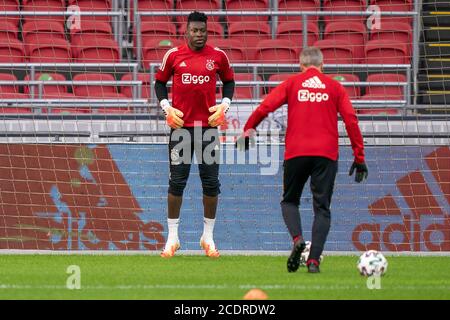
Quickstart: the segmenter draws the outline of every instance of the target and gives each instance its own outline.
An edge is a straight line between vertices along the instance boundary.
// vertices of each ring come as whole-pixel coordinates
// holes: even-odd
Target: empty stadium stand
[[[283,39],[292,41],[299,52],[303,47],[303,24],[298,22],[292,21],[288,22],[282,22],[278,24],[276,35],[276,39]],[[309,21],[307,25],[307,45],[310,46],[319,40],[320,34],[319,28],[317,23]]]
[[[298,63],[299,52],[296,47],[295,43],[289,40],[277,39],[270,39],[268,40],[262,40],[257,43],[255,53],[254,60],[255,62],[274,63],[286,63],[293,64]]]
[[[269,8],[269,0],[225,0],[225,7],[227,11],[267,11]],[[255,16],[233,15],[228,15],[226,19],[229,22],[267,22],[269,18],[268,16]]]
[[[443,109],[434,111],[441,112],[448,112],[446,107],[450,102],[450,2],[439,0],[423,0],[423,35],[421,43],[421,67],[419,77],[419,92],[418,103],[436,105],[442,105]]]
[[[234,99],[260,99],[258,98],[260,97],[255,94],[255,87],[254,85],[250,85],[246,84],[248,85],[242,85],[236,86],[234,97]],[[254,75],[249,73],[236,73],[235,76],[235,80],[236,82],[241,81],[246,81],[248,82],[253,81],[262,81],[262,80],[261,76],[257,75],[255,80]]]
[[[352,48],[354,61],[356,63],[364,63],[365,54],[364,49],[367,39],[367,31],[366,27],[363,23],[350,21],[348,22],[337,21],[335,22],[331,22],[327,24],[324,31],[323,38],[327,40],[344,41],[349,44]]]
[[[142,81],[141,91],[140,94],[141,98],[148,99],[149,99],[151,95],[150,92],[152,89],[150,81],[150,77],[148,73],[138,73],[137,76],[137,80]],[[120,88],[120,92],[129,98],[133,98],[133,90],[132,86],[124,86],[123,84]],[[133,75],[132,73],[128,73],[123,75],[124,76],[120,79],[123,81],[132,81],[133,79]]]
[[[324,64],[351,64],[356,63],[354,56],[354,49],[351,43],[345,40],[325,39],[316,41],[314,45],[315,46],[321,49],[324,57]]]
[[[360,79],[357,75],[353,74],[346,74],[342,73],[340,74],[328,74],[328,77],[329,76],[335,80],[341,82],[360,82]],[[345,86],[345,88],[349,96],[352,100],[360,99],[361,95],[361,89],[359,86],[355,85],[350,85],[352,86]]]
[[[278,10],[283,11],[320,11],[321,5],[320,0],[278,0]],[[278,16],[278,21],[281,22],[285,21],[296,22],[298,23],[302,21],[302,17],[290,16]],[[307,20],[311,22],[317,23],[318,19],[318,16],[312,16]]]
[[[22,11],[27,12],[41,11],[45,11],[64,12],[65,10],[65,0],[22,0]],[[55,16],[49,15],[45,20],[58,23],[63,27],[65,20],[64,16],[60,15],[59,16]],[[36,23],[43,22],[43,16],[24,16],[23,23],[32,22]]]
[[[155,68],[161,61],[167,50],[183,43],[186,30],[186,16],[166,15],[172,12],[198,10],[225,12],[280,10],[285,11],[365,11],[368,5],[378,5],[382,11],[413,11],[412,0],[213,0],[139,0],[135,9],[134,1],[94,0],[1,0],[0,11],[15,11],[20,12],[0,20],[0,63],[39,63],[96,64],[139,63],[139,69],[135,76],[127,71],[117,71],[114,66],[104,72],[80,68],[72,70],[70,64],[62,69],[41,70],[37,69],[33,77],[30,69],[13,72],[0,71],[4,81],[37,81],[42,74],[51,74],[53,81],[117,81],[117,85],[109,85],[102,89],[91,85],[41,84],[0,85],[0,99],[12,98],[23,99],[42,94],[41,98],[75,99],[80,98],[122,99],[135,97],[137,90],[130,85],[121,85],[120,81],[141,81],[141,89],[137,95],[146,99],[155,99],[151,91],[150,64]],[[227,15],[209,16],[208,25],[209,44],[220,48],[227,53],[232,63],[255,64],[236,68],[237,79],[244,81],[261,81],[271,75],[271,81],[281,81],[286,75],[298,70],[298,57],[303,47],[303,33],[307,31],[307,44],[322,47],[326,64],[409,64],[413,69],[413,32],[412,17],[384,17],[380,28],[369,30],[366,23],[366,16],[348,16],[310,15],[305,29],[300,16],[275,16]],[[428,57],[421,62],[419,103],[445,104],[449,99],[450,78],[449,74],[450,46],[450,23],[438,13],[450,11],[448,2],[423,0],[424,43],[421,48],[422,56]],[[46,16],[20,15],[21,12],[44,11],[54,11],[65,12],[70,5],[76,5],[84,12],[112,12],[117,3],[126,5],[120,7],[121,29],[117,26],[110,16],[82,16],[80,25],[72,29],[66,24],[67,16]],[[387,70],[363,71],[334,68],[327,71],[345,82],[374,81],[375,74],[382,72],[392,81],[405,82],[414,80],[405,77],[405,71]],[[345,86],[353,100],[381,99],[382,91],[399,99],[404,97],[403,87]],[[236,88],[236,99],[260,99],[250,85]],[[136,19],[140,12],[159,12],[160,16],[142,16]],[[93,110],[85,108],[72,108],[74,113],[85,113]],[[71,109],[53,108],[50,112],[67,112]],[[131,109],[115,108],[112,112],[130,112]],[[292,68],[278,68],[277,64],[293,64]],[[398,78],[389,78],[389,73],[400,73]],[[130,34],[125,34],[121,28],[126,25]],[[94,112],[108,112],[106,108],[99,108]]]
[[[216,47],[218,47],[225,51],[230,60],[234,63],[244,63],[250,58],[247,56],[248,52],[242,47],[242,43],[238,40],[230,39],[213,39],[208,43]]]

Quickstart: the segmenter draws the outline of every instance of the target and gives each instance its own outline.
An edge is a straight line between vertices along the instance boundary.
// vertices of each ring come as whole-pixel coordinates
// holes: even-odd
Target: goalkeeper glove
[[[255,133],[255,129],[249,129],[238,138],[235,144],[235,146],[238,150],[239,151],[247,151],[251,145],[253,148],[255,144],[255,139],[254,137]]]
[[[214,112],[208,119],[208,124],[212,127],[216,127],[222,125],[226,122],[225,114],[228,110],[230,106],[231,100],[228,98],[223,98],[221,104],[216,105],[209,108],[209,112]]]
[[[351,176],[355,170],[356,169],[355,181],[358,183],[359,183],[368,177],[368,169],[365,163],[359,163],[353,162],[349,172],[349,176]]]
[[[185,115],[181,111],[177,109],[172,107],[167,99],[163,99],[160,103],[160,105],[166,117],[166,122],[168,126],[174,129],[178,129],[182,127],[184,123],[184,122],[181,118]]]

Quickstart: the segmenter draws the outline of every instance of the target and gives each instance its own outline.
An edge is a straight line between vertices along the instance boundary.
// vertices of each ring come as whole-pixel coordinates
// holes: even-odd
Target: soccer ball
[[[41,74],[38,80],[45,81],[52,81],[53,79],[53,78],[50,74],[44,73],[42,74]]]
[[[380,275],[384,275],[387,271],[388,263],[386,259],[382,253],[375,250],[368,250],[361,255],[358,261],[357,266],[360,274],[364,276]]]
[[[307,262],[310,251],[311,246],[311,242],[310,241],[306,241],[306,246],[304,250],[301,255],[300,264],[300,266],[306,266],[306,262]],[[320,264],[323,260],[323,255],[321,255],[319,261]]]

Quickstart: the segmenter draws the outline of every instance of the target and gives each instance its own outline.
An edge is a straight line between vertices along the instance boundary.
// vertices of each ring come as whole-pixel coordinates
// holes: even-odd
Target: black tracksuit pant
[[[302,235],[301,220],[299,210],[300,199],[305,184],[310,176],[310,183],[313,199],[314,220],[312,228],[311,251],[308,259],[313,259],[318,261],[323,251],[327,236],[329,232],[331,219],[330,214],[330,205],[338,166],[337,162],[324,157],[308,156],[300,156],[284,161],[283,185],[284,189],[281,205],[284,219],[288,229],[292,237]]]

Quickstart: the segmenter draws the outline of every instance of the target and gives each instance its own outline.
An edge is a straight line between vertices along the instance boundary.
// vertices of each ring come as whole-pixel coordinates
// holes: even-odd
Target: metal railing
[[[365,11],[289,11],[269,10],[267,11],[204,11],[209,16],[271,16],[276,18],[279,16],[293,16],[302,17],[303,31],[302,46],[307,48],[308,26],[308,17],[313,16],[373,16],[374,12],[369,10]],[[413,17],[413,46],[412,69],[412,80],[414,91],[414,98],[413,102],[415,105],[418,85],[417,80],[419,61],[419,32],[420,28],[419,19],[419,15],[420,9],[419,0],[414,0],[414,11],[382,11],[376,14],[380,17],[387,17],[408,16]],[[172,17],[179,16],[186,16],[190,14],[190,11],[171,11],[157,12],[139,11],[135,9],[134,16],[134,20],[136,32],[136,57],[140,67],[142,66],[142,36],[140,28],[141,17],[154,16],[168,16]],[[135,8],[137,8],[137,0],[133,0]],[[276,28],[276,24],[273,24],[271,29]],[[272,31],[272,38],[276,33]],[[384,66],[382,63],[376,67]],[[407,99],[409,104],[409,94]],[[410,77],[407,78],[409,82]]]
[[[337,69],[342,69],[365,70],[369,69],[398,70],[403,70],[406,78],[406,82],[352,82],[348,81],[342,82],[343,87],[354,86],[361,86],[365,87],[372,86],[381,85],[389,87],[397,87],[399,86],[403,88],[404,99],[400,100],[351,100],[356,107],[361,106],[373,105],[376,109],[388,106],[386,105],[400,107],[405,111],[410,108],[411,84],[411,66],[407,64],[389,64],[385,65],[371,64],[324,64],[324,70]],[[240,69],[249,70],[253,75],[253,81],[236,81],[236,86],[253,86],[253,97],[260,97],[263,87],[276,86],[282,82],[276,81],[257,81],[257,75],[261,73],[260,70],[274,68],[278,70],[292,71],[300,69],[298,64],[268,64],[250,63],[246,64],[239,63],[231,65],[235,71]],[[150,80],[152,84],[155,80],[156,70],[159,65],[158,63],[150,63]],[[253,99],[239,100],[234,101],[241,104],[258,104],[262,99]],[[156,106],[157,102],[154,92],[150,91],[150,103]],[[168,87],[172,85],[172,81],[168,81]],[[217,86],[222,86],[219,82]]]
[[[0,64],[0,68],[9,66],[18,68],[22,67],[26,68],[30,67],[30,95],[35,98],[35,86],[38,90],[37,96],[41,97],[43,84],[56,85],[61,83],[55,81],[39,83],[34,76],[37,68],[53,67],[58,68],[69,67],[71,72],[75,68],[83,68],[83,71],[92,68],[125,65],[133,65],[133,78],[131,82],[133,97],[140,97],[142,82],[137,81],[137,74],[142,62],[142,35],[140,31],[141,16],[187,16],[191,11],[142,12],[138,11],[137,0],[133,0],[135,9],[134,14],[137,37],[136,49],[137,57],[137,63],[133,64],[45,64]],[[412,16],[414,23],[413,31],[414,43],[412,70],[410,65],[385,65],[381,64],[371,65],[356,64],[352,65],[325,65],[325,67],[334,69],[343,68],[395,68],[405,69],[407,80],[406,84],[401,82],[395,83],[382,83],[387,86],[403,86],[405,95],[404,107],[409,108],[411,92],[411,77],[412,79],[415,96],[417,91],[418,49],[418,40],[420,24],[418,23],[419,1],[415,0],[415,11],[409,12],[380,12],[380,16]],[[204,12],[208,15],[221,16],[301,16],[303,25],[303,47],[307,42],[308,16],[369,16],[374,14],[370,11],[350,11],[346,12],[326,11],[285,11],[269,10],[267,11],[214,11]],[[119,45],[121,47],[123,9],[112,12],[80,12],[79,14],[85,16],[111,16],[118,19],[118,28],[120,32],[115,34],[120,36]],[[71,16],[74,12],[44,12],[2,11],[0,16],[16,15],[25,16],[41,16],[52,15]],[[256,79],[259,68],[274,67],[288,70],[294,66],[298,68],[298,65],[270,64],[250,64],[232,64],[237,68],[251,68]],[[273,85],[266,81],[261,83],[253,81],[249,84],[255,85],[255,97],[259,96],[262,86]],[[151,63],[150,68],[150,83],[154,83],[155,67],[160,63]],[[363,86],[373,85],[373,83],[355,82],[345,82],[345,87],[354,85]],[[150,90],[152,104],[157,104],[152,90]],[[354,100],[355,104],[366,104],[368,101]],[[236,85],[248,85],[248,83],[238,81]],[[371,101],[375,104],[383,104],[379,101]],[[63,82],[60,84],[69,84],[74,82]],[[24,99],[15,99],[19,103]],[[12,100],[2,100],[7,102]],[[63,103],[69,100],[65,99]]]
[[[23,81],[0,81],[0,85],[30,84],[30,93],[31,99],[0,99],[0,105],[3,107],[19,107],[25,104],[32,104],[33,107],[51,106],[64,106],[83,107],[88,103],[97,107],[118,106],[118,105],[131,106],[143,108],[148,106],[147,99],[140,99],[141,95],[142,81],[137,80],[138,70],[138,65],[135,63],[0,63],[0,69],[12,69],[28,71],[31,80]],[[45,84],[49,86],[56,85],[67,85],[65,84],[86,85],[90,86],[97,85],[132,85],[132,99],[55,99],[41,99],[42,88]],[[132,73],[132,80],[127,81],[54,81],[36,80],[36,71],[57,72],[62,72],[66,71],[71,72],[78,71],[82,72],[97,71],[99,70],[104,71],[110,70],[128,72]],[[38,90],[38,94],[35,93],[36,86]]]

